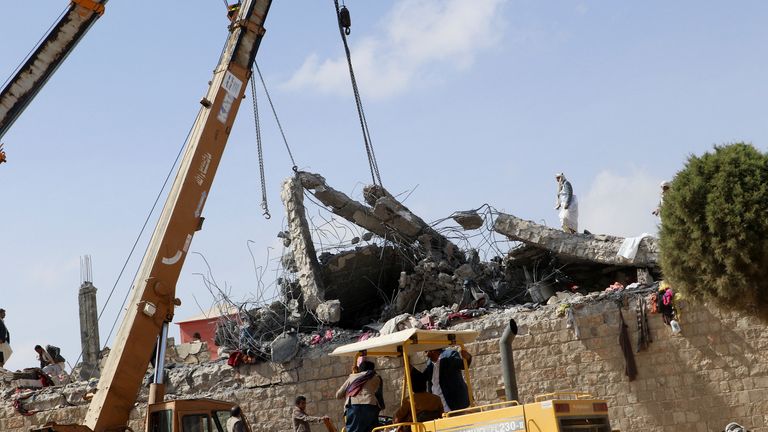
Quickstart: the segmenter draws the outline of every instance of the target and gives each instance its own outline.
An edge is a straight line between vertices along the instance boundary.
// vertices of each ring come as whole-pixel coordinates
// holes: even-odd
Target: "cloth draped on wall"
[[[644,349],[647,349],[652,340],[648,324],[647,313],[647,308],[645,300],[641,295],[637,300],[637,307],[636,312],[638,336],[637,345],[637,353]]]
[[[620,323],[619,322],[620,329],[619,340],[619,344],[622,350],[625,360],[625,374],[629,377],[629,381],[633,381],[637,375],[637,369],[631,344],[628,332],[628,327],[624,321],[621,309],[619,309]]]

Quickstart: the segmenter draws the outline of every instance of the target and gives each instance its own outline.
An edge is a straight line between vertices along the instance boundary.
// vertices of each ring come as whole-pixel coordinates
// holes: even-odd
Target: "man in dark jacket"
[[[465,350],[458,351],[451,349],[447,350],[441,349],[427,351],[428,363],[421,376],[430,383],[432,393],[440,397],[443,403],[443,407],[446,412],[469,407],[469,398],[468,389],[463,377],[464,359],[469,366],[473,357]]]
[[[4,309],[0,309],[0,345],[5,344],[10,345],[10,335],[8,330],[4,322],[6,312]],[[0,367],[3,367],[5,362],[7,360],[4,355],[2,350],[0,350]]]

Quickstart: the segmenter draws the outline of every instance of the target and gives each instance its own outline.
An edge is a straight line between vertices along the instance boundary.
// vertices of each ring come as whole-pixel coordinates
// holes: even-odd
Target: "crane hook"
[[[351,32],[351,17],[350,13],[348,9],[345,5],[342,5],[339,11],[339,16],[338,18],[340,27],[344,29],[344,33],[348,36]]]
[[[261,204],[261,207],[263,211],[263,217],[268,220],[271,219],[271,215],[269,210],[268,205],[266,200],[263,200]]]

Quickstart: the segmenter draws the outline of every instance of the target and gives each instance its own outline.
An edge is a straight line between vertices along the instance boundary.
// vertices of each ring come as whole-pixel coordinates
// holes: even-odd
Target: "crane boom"
[[[263,24],[272,0],[244,0],[232,22],[227,42],[185,147],[182,161],[133,285],[130,302],[98,384],[98,388],[86,414],[85,425],[94,432],[117,430],[127,423],[157,338],[164,324],[172,320],[175,304],[175,288],[194,233],[200,229],[203,220],[201,213],[241,101],[245,92],[253,63],[264,32]]]
[[[108,0],[72,0],[67,9],[33,52],[0,92],[0,139],[42,88],[95,22],[104,12],[104,7]]]

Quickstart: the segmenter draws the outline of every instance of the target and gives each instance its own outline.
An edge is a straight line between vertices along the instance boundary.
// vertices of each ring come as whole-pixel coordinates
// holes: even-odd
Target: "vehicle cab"
[[[227,432],[226,425],[230,415],[230,411],[234,404],[210,399],[196,399],[192,400],[177,400],[153,404],[148,407],[146,432]],[[246,421],[243,415],[242,421]]]

